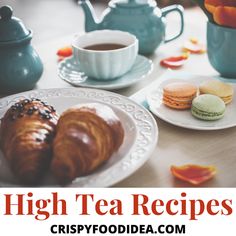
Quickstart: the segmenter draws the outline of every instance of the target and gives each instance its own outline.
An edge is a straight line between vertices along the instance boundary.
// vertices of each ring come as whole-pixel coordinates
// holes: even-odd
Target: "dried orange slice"
[[[166,58],[160,61],[160,65],[167,68],[176,69],[183,66],[188,58],[188,54],[185,53],[180,56],[175,56]]]
[[[191,38],[191,39],[185,42],[183,49],[184,52],[187,52],[195,54],[201,54],[206,52],[206,48],[205,45],[201,44],[197,39],[193,38]]]
[[[220,7],[222,6],[218,7],[217,7],[213,14],[214,20],[218,25],[229,27],[236,28],[236,7],[230,7],[226,6]]]
[[[209,12],[213,14],[215,10],[215,9],[217,6],[221,6],[223,5],[223,1],[221,0],[205,0],[204,3],[204,5],[208,12]]]
[[[209,166],[191,165],[184,165],[182,166],[171,166],[171,171],[174,176],[179,179],[190,183],[194,185],[198,185],[202,183],[207,181],[215,176],[216,172],[217,172],[215,167],[213,166]]]
[[[236,1],[234,0],[205,0],[204,3],[205,7],[208,11],[209,12],[213,14],[214,14],[215,11],[217,7],[221,6],[226,7],[224,6],[232,7],[236,7]]]
[[[57,55],[60,57],[68,57],[72,56],[73,53],[72,48],[71,46],[68,46],[60,48],[57,52]]]

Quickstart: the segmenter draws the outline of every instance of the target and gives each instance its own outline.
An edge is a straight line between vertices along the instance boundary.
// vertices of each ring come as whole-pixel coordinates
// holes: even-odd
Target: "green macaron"
[[[193,100],[192,105],[191,111],[193,116],[199,119],[204,120],[211,121],[221,119],[224,115],[226,107],[225,104],[222,99],[214,95],[206,94],[204,94],[197,97]]]

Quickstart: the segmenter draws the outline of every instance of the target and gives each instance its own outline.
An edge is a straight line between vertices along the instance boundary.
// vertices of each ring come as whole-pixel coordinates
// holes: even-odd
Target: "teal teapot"
[[[8,6],[4,6],[0,8],[0,94],[6,94],[19,92],[27,90],[33,89],[35,85],[41,76],[43,71],[43,65],[41,60],[36,52],[30,43],[32,38],[32,31],[28,30],[21,21],[17,18],[12,16],[13,14],[12,8]]]
[[[85,14],[85,28],[86,32],[105,29],[118,30],[125,31],[129,32],[133,34],[138,38],[139,42],[139,53],[144,54],[150,54],[154,52],[161,43],[169,42],[179,37],[183,33],[184,27],[183,7],[179,5],[174,5],[161,9],[158,8],[155,0],[113,0],[109,2],[109,6],[104,12],[101,20],[99,22],[95,15],[94,10],[89,0],[80,0],[79,3],[82,7]],[[181,25],[180,26],[180,30],[178,34],[171,38],[165,38],[166,25],[166,21],[165,16],[169,13],[174,11],[178,12],[180,16]]]

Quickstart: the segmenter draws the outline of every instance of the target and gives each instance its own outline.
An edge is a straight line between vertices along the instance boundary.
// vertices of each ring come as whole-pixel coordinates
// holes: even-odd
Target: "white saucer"
[[[135,63],[131,70],[127,73],[121,77],[114,80],[106,81],[101,81],[90,78],[86,76],[84,72],[82,72],[78,62],[75,61],[74,57],[67,58],[60,62],[58,66],[58,74],[60,78],[74,86],[79,87],[97,88],[101,89],[112,90],[119,89],[130,86],[144,79],[152,70],[153,66],[153,62],[144,56],[138,55]]]

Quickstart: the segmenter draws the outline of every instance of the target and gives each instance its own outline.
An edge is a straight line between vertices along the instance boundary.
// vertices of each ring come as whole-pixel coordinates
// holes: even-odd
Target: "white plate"
[[[113,80],[105,81],[101,81],[92,79],[85,75],[85,73],[81,71],[79,64],[75,61],[74,57],[67,58],[60,62],[58,66],[58,74],[60,78],[72,85],[77,87],[100,88],[98,89],[112,90],[119,89],[130,86],[137,83],[146,78],[147,75],[152,71],[153,65],[152,61],[143,56],[138,55],[135,63],[131,70],[127,73],[121,77]]]
[[[225,115],[222,119],[215,121],[208,121],[200,120],[192,116],[191,111],[189,110],[185,110],[183,111],[171,109],[167,107],[162,103],[162,99],[163,87],[167,84],[171,82],[181,82],[179,81],[189,82],[198,86],[204,81],[212,79],[216,79],[217,78],[203,76],[191,75],[184,74],[171,72],[158,81],[153,89],[147,96],[147,100],[149,107],[150,111],[158,117],[167,122],[180,127],[197,130],[217,130],[224,129],[236,126],[236,101],[235,97],[231,104],[227,105]],[[236,84],[232,84],[234,89],[236,95]]]
[[[16,102],[25,98],[39,98],[55,107],[59,114],[75,104],[93,102],[99,102],[109,105],[116,113],[120,119],[125,130],[125,136],[124,141],[118,152],[111,157],[111,159],[95,172],[85,177],[77,178],[69,187],[105,187],[110,186],[122,180],[130,175],[145,163],[155,148],[158,137],[158,129],[155,121],[152,115],[144,108],[133,101],[127,98],[117,94],[105,91],[92,89],[80,88],[70,88],[68,89],[61,89],[39,90],[27,92],[0,99],[0,119],[4,115],[7,109]],[[0,153],[0,186],[13,186],[18,185],[9,168],[2,153]],[[52,177],[48,176],[42,184],[44,186],[51,186],[55,185]]]

